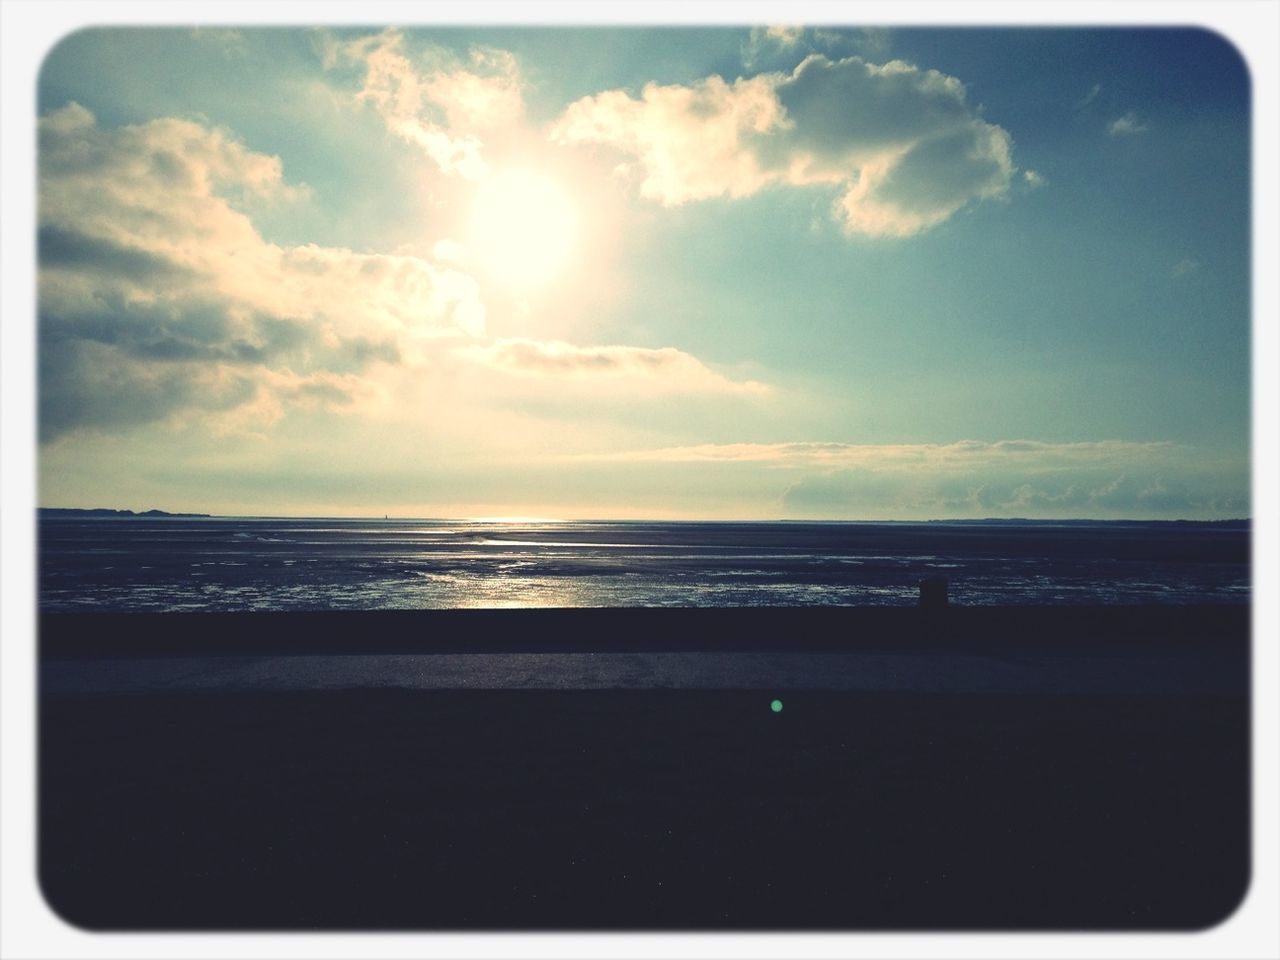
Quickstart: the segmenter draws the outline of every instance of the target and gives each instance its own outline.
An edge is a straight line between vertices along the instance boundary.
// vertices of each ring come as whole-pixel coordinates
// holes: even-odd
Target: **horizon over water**
[[[922,576],[947,576],[952,602],[961,605],[1026,605],[1248,603],[1250,599],[1250,522],[1230,521],[953,520],[913,521],[597,521],[520,518],[457,519],[281,518],[83,513],[53,509],[39,512],[40,611],[256,611],[536,607],[615,607],[914,606]]]

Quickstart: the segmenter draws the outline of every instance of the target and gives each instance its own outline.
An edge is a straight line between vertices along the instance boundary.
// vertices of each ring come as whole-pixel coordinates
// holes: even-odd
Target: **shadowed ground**
[[[40,715],[40,856],[42,885],[54,908],[73,924],[112,929],[681,929],[1193,929],[1223,920],[1245,892],[1249,867],[1248,699],[1245,693],[1035,693],[724,689],[248,689],[232,687],[175,692],[45,692]]]

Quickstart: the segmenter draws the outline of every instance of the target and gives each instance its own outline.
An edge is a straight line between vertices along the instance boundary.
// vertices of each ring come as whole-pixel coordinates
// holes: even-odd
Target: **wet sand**
[[[93,662],[49,645],[40,708],[40,864],[45,895],[68,922],[95,929],[1135,929],[1198,929],[1224,919],[1246,890],[1249,866],[1248,697],[1237,683],[1152,690],[1140,663],[1160,663],[1166,647],[1147,635],[1133,639],[1109,688],[1022,689],[964,684],[830,689],[797,676],[775,687],[708,683],[607,689],[507,685],[292,684],[257,690],[241,677],[204,685],[51,688],[46,678]],[[1247,676],[1247,621],[1237,611],[1180,638],[1183,673],[1217,662],[1229,677]],[[914,654],[899,649],[898,671],[952,675],[918,635]],[[169,656],[103,658],[100,665],[128,672],[130,664],[216,660],[172,642]],[[950,650],[974,666],[1003,657],[988,643],[983,650]],[[1108,662],[1086,642],[1078,652],[1103,676]],[[1039,666],[1071,656],[1042,643]],[[339,672],[356,661],[311,654]]]

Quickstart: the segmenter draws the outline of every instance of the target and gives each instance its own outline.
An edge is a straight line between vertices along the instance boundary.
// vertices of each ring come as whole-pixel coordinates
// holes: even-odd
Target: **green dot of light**
[[[774,713],[779,713],[783,710],[783,705],[782,701],[778,699],[773,699],[770,705],[771,709]]]

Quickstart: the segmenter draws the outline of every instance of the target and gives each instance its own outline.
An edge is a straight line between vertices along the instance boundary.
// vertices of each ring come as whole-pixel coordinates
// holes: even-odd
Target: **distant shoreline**
[[[139,518],[213,518],[213,515],[204,513],[173,513],[156,509],[139,512],[128,510],[104,508],[42,508],[37,508],[38,518],[120,518],[124,519]]]
[[[765,519],[615,519],[605,518],[575,519],[541,518],[534,520],[504,520],[468,517],[390,516],[385,514],[381,519],[396,522],[429,522],[515,524],[579,524],[758,525],[780,524],[801,525],[868,525],[1043,526],[1166,525],[1229,528],[1250,528],[1252,518],[1199,519],[1177,518],[1160,519],[1118,518],[996,518],[864,519],[779,518]],[[367,522],[380,520],[376,515],[323,516],[317,515],[214,514],[193,512],[172,512],[154,509],[139,512],[127,509],[91,508],[37,507],[37,519],[152,519],[156,518],[273,521],[306,521],[323,520],[349,522]]]

